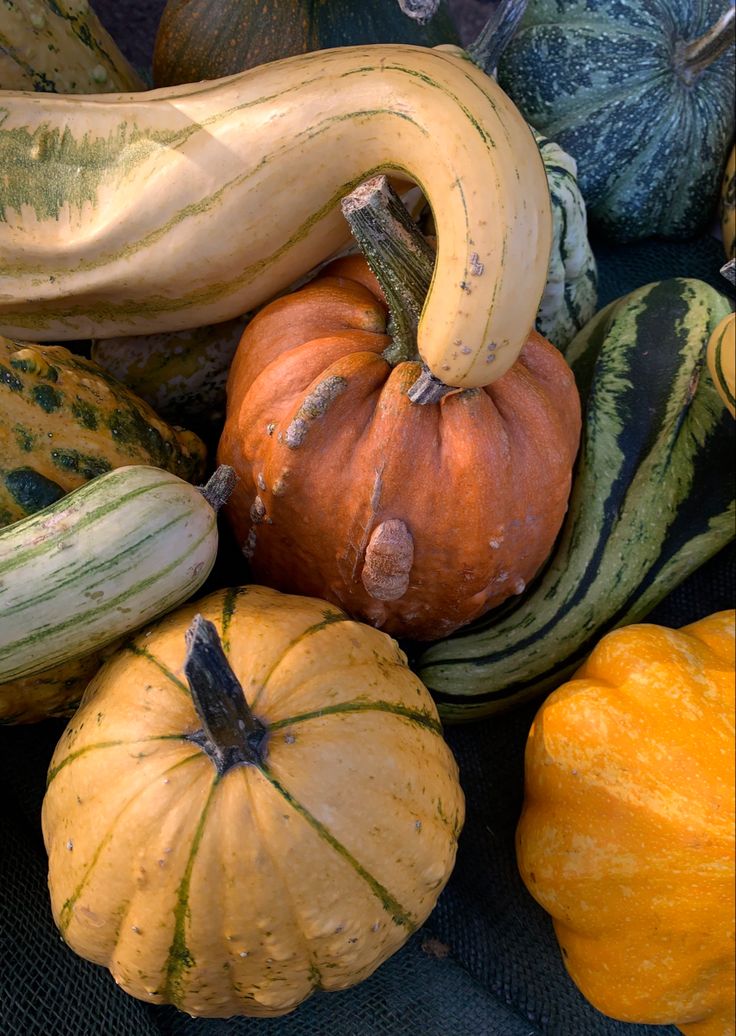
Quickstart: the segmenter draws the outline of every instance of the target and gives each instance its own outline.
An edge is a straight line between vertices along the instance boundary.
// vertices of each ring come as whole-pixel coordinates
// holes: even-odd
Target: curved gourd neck
[[[265,757],[266,728],[253,716],[240,683],[235,675],[225,654],[214,624],[197,614],[186,633],[187,654],[184,669],[196,710],[203,727],[188,738],[199,745],[211,759],[220,777],[232,768],[242,764],[261,765]]]
[[[731,2],[728,8],[721,17],[706,33],[690,42],[680,42],[675,51],[675,67],[682,80],[689,86],[693,83],[720,57],[734,44],[734,31],[735,7]]]

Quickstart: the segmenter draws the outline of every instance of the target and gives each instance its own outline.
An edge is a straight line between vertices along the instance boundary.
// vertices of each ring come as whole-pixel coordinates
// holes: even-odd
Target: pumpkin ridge
[[[92,615],[99,616],[102,607],[99,602],[87,611],[78,613],[51,627],[47,626],[43,630],[34,632],[28,637],[14,641],[6,651],[15,651],[49,635],[50,628],[54,631],[69,630],[84,623]],[[116,597],[108,599],[104,605],[105,610],[109,611],[135,596],[149,587],[154,585],[165,575],[175,570],[181,566],[181,558],[177,558],[168,565],[140,580]],[[196,541],[191,546],[192,552],[209,538],[210,534],[208,530]],[[162,615],[167,609],[167,603],[164,599],[160,604]],[[41,599],[37,594],[31,603],[35,605]],[[176,604],[181,599],[181,595],[175,590]],[[16,602],[14,609],[14,613],[20,608]],[[4,654],[0,649],[0,660]]]
[[[58,925],[63,936],[71,919],[71,913],[103,851],[112,840],[117,822],[128,807],[134,803],[138,797],[150,789],[150,785],[144,785],[132,796],[123,805],[105,834],[99,843],[79,883],[68,899],[64,903],[60,911]],[[193,760],[201,758],[201,753],[197,752],[178,761],[164,770],[160,776],[164,776],[169,773]]]
[[[406,927],[410,934],[416,930],[417,922],[401,905],[384,886],[379,883],[329,830],[324,824],[320,821],[280,783],[278,779],[264,762],[258,769],[284,799],[315,831],[333,850],[345,860],[366,883],[396,925]]]
[[[128,741],[120,740],[94,743],[86,745],[68,755],[47,772],[46,784],[47,788],[60,771],[79,757],[84,755],[93,750],[143,743],[162,740],[186,740],[185,735],[175,734],[165,734],[163,735],[153,735]]]
[[[195,960],[187,946],[185,934],[189,892],[193,867],[202,839],[208,814],[221,780],[221,775],[216,773],[196,827],[184,871],[176,893],[177,902],[174,912],[174,929],[172,941],[164,968],[164,984],[163,995],[169,998],[176,1007],[182,998],[183,973],[195,964]],[[202,752],[198,752],[196,756],[201,757]]]
[[[130,642],[123,645],[123,649],[139,657],[146,659],[155,665],[160,671],[171,683],[188,696],[191,695],[188,686],[182,681],[156,656],[144,646],[141,646],[134,642]]]
[[[308,637],[337,622],[353,621],[343,612],[325,607],[323,620],[310,626],[288,643],[263,678],[259,687],[250,704],[250,709],[254,710],[259,700],[274,672],[291,650]]]
[[[248,592],[248,587],[231,587],[226,590],[223,599],[221,619],[221,630],[220,634],[224,652],[227,654],[230,650],[229,631],[230,624],[236,608],[238,598]],[[184,689],[189,690],[182,685]]]
[[[268,732],[272,732],[295,723],[303,722],[313,718],[320,718],[324,716],[348,713],[359,713],[369,711],[377,711],[390,713],[413,722],[439,736],[443,737],[441,723],[428,712],[423,712],[411,709],[406,706],[385,701],[375,700],[362,701],[355,699],[351,701],[344,702],[284,718],[267,725]]]
[[[256,806],[256,801],[253,794],[252,782],[248,778],[246,768],[240,767],[241,776],[251,802],[251,815],[255,818],[257,826],[261,835],[261,844],[268,852],[271,863],[271,871],[277,873],[283,889],[283,894],[290,903],[293,917],[297,918],[298,914],[288,881],[284,877],[278,856],[272,850],[267,839],[262,836],[260,813]],[[296,924],[293,929],[298,932],[305,949],[305,955],[310,965],[309,973],[313,983],[313,989],[322,989],[322,976],[310,947],[309,941],[304,933],[300,924]],[[257,767],[263,774],[263,767]]]

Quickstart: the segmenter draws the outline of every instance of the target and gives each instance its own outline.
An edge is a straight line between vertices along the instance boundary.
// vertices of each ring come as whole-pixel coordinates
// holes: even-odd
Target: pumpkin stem
[[[410,360],[419,360],[416,335],[421,313],[432,278],[435,257],[432,247],[425,239],[383,174],[364,182],[342,200],[342,211],[368,265],[378,280],[387,302],[390,314],[389,331],[394,341],[382,354],[391,365]]]
[[[227,501],[231,495],[238,478],[233,468],[227,465],[219,465],[204,486],[198,488],[212,508],[217,512]]]
[[[197,713],[202,723],[202,729],[189,738],[201,746],[213,761],[220,776],[236,765],[247,764],[260,765],[263,760],[265,728],[253,715],[247,702],[242,688],[229,663],[214,624],[197,613],[185,635],[187,652],[184,669]]]
[[[527,0],[501,0],[474,41],[466,47],[466,52],[474,63],[490,76],[494,78],[499,60],[514,35],[527,6]]]
[[[734,43],[734,23],[735,9],[732,2],[728,8],[714,25],[700,37],[692,41],[680,43],[675,56],[675,63],[681,77],[686,84],[690,85],[716,60]]]
[[[436,13],[439,7],[439,0],[398,0],[399,7],[406,16],[416,21],[421,25],[427,24]]]
[[[422,405],[439,402],[444,396],[451,392],[458,391],[434,376],[427,367],[423,366],[422,372],[407,393],[411,402]]]
[[[731,259],[719,269],[720,274],[730,283],[732,287],[736,288],[736,259]]]

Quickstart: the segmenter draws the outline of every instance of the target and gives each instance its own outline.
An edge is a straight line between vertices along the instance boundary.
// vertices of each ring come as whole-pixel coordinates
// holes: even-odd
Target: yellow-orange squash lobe
[[[622,628],[605,636],[573,679],[549,696],[534,720],[527,744],[525,801],[517,833],[517,854],[521,875],[530,892],[552,916],[567,969],[580,990],[602,1012],[624,1021],[676,1025],[688,1036],[734,1036],[734,661],[736,612],[719,612],[679,630],[644,624]]]

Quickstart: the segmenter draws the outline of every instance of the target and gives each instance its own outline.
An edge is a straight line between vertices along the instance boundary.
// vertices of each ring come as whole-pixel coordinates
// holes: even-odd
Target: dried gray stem
[[[436,13],[439,7],[439,0],[398,0],[399,6],[402,12],[408,17],[416,21],[421,25],[426,24]]]

